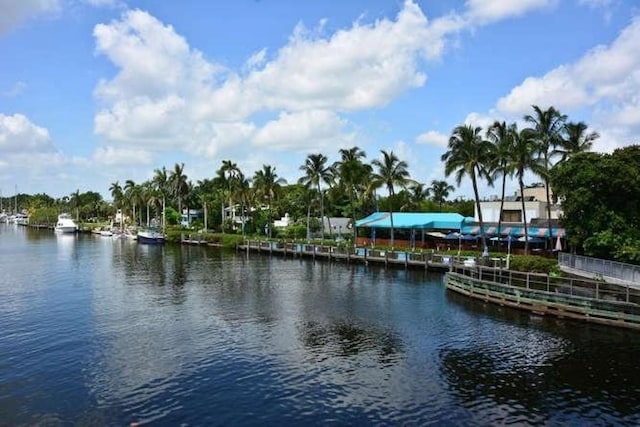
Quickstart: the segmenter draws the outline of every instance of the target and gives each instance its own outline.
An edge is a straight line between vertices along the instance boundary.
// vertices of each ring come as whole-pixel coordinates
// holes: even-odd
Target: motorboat
[[[137,234],[137,243],[154,244],[165,244],[165,235],[156,229],[147,229],[139,230]]]
[[[19,213],[15,215],[14,222],[16,225],[27,226],[29,222],[29,216],[23,213]]]
[[[58,216],[58,220],[55,227],[55,233],[75,233],[78,228],[76,224],[73,220],[70,214],[66,213],[63,213]]]

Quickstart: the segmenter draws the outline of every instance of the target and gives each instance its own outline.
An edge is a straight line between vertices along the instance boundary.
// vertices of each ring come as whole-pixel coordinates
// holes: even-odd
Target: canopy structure
[[[516,237],[520,237],[524,236],[524,227],[519,226],[515,227],[509,226],[503,226],[500,230],[500,236],[505,237],[509,236]],[[549,237],[548,227],[538,227],[531,226],[527,227],[527,236],[534,237],[544,238]],[[476,225],[468,225],[462,227],[461,232],[464,234],[480,235],[480,227]],[[483,226],[485,235],[491,237],[497,236],[497,226]],[[557,238],[559,235],[561,238],[565,237],[565,230],[562,228],[552,228],[552,237]]]
[[[457,213],[419,213],[393,212],[393,224],[394,228],[414,229],[445,230],[459,230],[462,226],[466,218]],[[361,228],[391,228],[391,215],[387,212],[376,212],[363,219],[356,221],[356,227]]]

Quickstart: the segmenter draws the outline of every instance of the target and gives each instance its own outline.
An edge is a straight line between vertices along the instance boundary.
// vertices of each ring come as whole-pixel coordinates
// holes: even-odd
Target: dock
[[[633,287],[606,283],[599,281],[518,272],[506,270],[492,270],[481,267],[471,268],[452,266],[451,270],[445,274],[445,285],[448,290],[482,301],[527,311],[543,316],[551,316],[631,329],[640,330],[640,290]]]

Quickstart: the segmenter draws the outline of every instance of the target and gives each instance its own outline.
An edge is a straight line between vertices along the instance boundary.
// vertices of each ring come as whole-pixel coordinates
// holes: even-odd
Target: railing
[[[254,240],[246,240],[243,245],[246,249],[287,254],[300,255],[329,258],[339,258],[378,262],[419,266],[434,266],[442,268],[448,268],[453,265],[484,265],[495,269],[505,267],[505,258],[491,258],[485,262],[481,257],[459,256],[453,253],[419,252],[400,250],[385,250],[363,247],[316,245],[307,243],[284,243]]]
[[[467,268],[453,265],[451,271],[461,276],[469,277],[475,281],[509,286],[559,295],[564,295],[608,302],[622,302],[640,305],[640,290],[629,285],[620,285],[593,280],[559,277],[554,277],[542,274],[518,272],[509,270],[501,270],[482,268]]]
[[[640,287],[640,266],[600,259],[566,253],[560,253],[558,259],[560,267],[568,268],[581,275],[587,275],[601,279],[610,279],[626,284],[634,284]]]

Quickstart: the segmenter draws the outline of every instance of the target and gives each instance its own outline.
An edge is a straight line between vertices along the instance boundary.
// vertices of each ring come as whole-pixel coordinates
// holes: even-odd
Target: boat
[[[70,214],[66,213],[63,213],[58,216],[58,220],[54,229],[56,233],[75,233],[78,228],[76,224],[73,220]]]
[[[163,244],[165,241],[165,235],[156,229],[144,229],[138,231],[137,236],[137,242],[141,243],[152,244]]]
[[[7,223],[8,221],[8,215],[4,212],[0,212],[0,223]]]
[[[107,237],[111,237],[113,236],[113,232],[109,229],[105,229],[107,230],[101,230],[99,234],[102,236]]]
[[[14,218],[14,222],[16,225],[27,226],[29,222],[29,217],[27,214],[21,213],[17,213]]]

